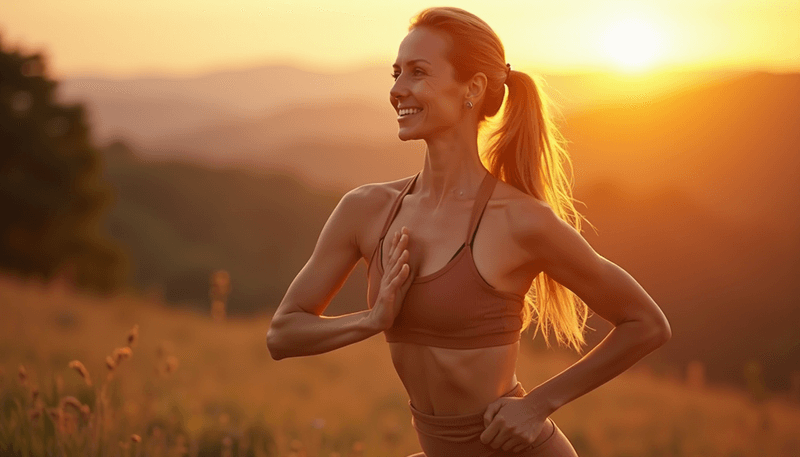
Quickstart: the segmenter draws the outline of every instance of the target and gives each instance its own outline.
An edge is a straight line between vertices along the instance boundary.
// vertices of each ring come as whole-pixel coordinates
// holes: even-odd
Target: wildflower
[[[23,385],[26,385],[27,377],[27,371],[23,365],[19,365],[18,374],[20,383]]]
[[[75,369],[84,380],[87,386],[92,386],[91,379],[87,369],[85,367],[79,360],[74,360],[68,363],[69,368]]]
[[[91,411],[89,406],[87,405],[82,405],[80,409],[81,415],[85,422],[88,422],[90,418],[90,413]]]
[[[64,410],[66,406],[72,406],[75,410],[80,411],[83,406],[80,401],[76,398],[72,396],[66,396],[61,399],[59,403],[59,409]]]
[[[118,348],[114,350],[111,357],[114,359],[116,365],[119,365],[120,362],[129,358],[132,357],[132,350],[128,347],[121,347],[123,348]]]
[[[36,386],[32,387],[31,387],[30,391],[32,404],[33,403],[35,403],[37,399],[39,394],[39,390],[38,387],[34,387]]]
[[[106,359],[105,359],[107,367],[109,371],[113,371],[116,366],[116,363],[114,359],[110,356],[106,356]]]
[[[135,443],[140,443],[142,440],[140,436],[136,434],[132,434],[131,437],[131,441]]]
[[[127,347],[132,348],[135,344],[138,338],[139,327],[137,323],[129,332],[127,339]]]

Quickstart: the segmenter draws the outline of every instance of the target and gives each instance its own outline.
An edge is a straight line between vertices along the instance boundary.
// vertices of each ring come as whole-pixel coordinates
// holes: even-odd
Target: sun
[[[662,37],[651,23],[639,18],[625,18],[613,22],[605,32],[602,43],[604,50],[617,66],[627,71],[640,71],[651,67],[658,59],[662,50]]]

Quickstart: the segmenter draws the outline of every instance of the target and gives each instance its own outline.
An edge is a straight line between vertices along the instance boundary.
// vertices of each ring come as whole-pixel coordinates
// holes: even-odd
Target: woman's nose
[[[405,84],[401,75],[395,81],[390,90],[390,99],[397,99],[401,98],[406,95],[407,95],[408,89]]]

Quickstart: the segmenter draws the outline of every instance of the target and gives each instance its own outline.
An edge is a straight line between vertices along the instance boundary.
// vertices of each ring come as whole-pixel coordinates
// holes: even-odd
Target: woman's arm
[[[551,412],[605,383],[625,371],[646,355],[667,342],[671,337],[671,329],[667,319],[659,307],[640,285],[623,269],[596,253],[577,231],[555,215],[548,205],[540,205],[529,217],[526,246],[540,263],[543,272],[578,295],[594,312],[614,325],[614,329],[594,348],[576,363],[536,388],[536,399],[548,399]]]
[[[573,365],[533,389],[522,399],[502,398],[489,405],[484,415],[485,429],[480,439],[491,447],[517,451],[531,444],[541,431],[547,417],[560,407],[600,386],[625,371],[646,355],[665,343],[671,336],[670,325],[659,307],[637,282],[624,270],[596,253],[579,233],[556,215],[549,206],[541,202],[529,200],[513,219],[516,223],[514,239],[531,254],[533,268],[545,273],[580,297],[592,310],[615,326],[602,342]]]
[[[324,353],[365,339],[380,332],[380,327],[370,319],[370,311],[366,310],[337,317],[327,317],[322,314],[346,280],[361,257],[358,241],[359,230],[364,221],[364,214],[377,205],[368,203],[375,198],[370,196],[369,186],[362,186],[344,195],[324,226],[311,257],[292,282],[272,319],[267,335],[267,345],[272,357],[277,360],[284,358]]]

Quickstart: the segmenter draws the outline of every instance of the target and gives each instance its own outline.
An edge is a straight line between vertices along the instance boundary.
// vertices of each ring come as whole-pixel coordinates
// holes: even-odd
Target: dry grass
[[[56,421],[46,413],[29,423],[8,411],[28,411],[34,386],[46,411],[55,409],[62,400],[77,418],[75,434],[90,422],[80,423],[80,405],[90,406],[92,415],[100,415],[97,399],[104,385],[108,390],[108,411],[100,438],[106,446],[95,455],[158,455],[217,455],[242,455],[255,437],[274,441],[274,455],[341,456],[405,456],[419,449],[410,421],[407,398],[393,369],[382,336],[331,353],[313,357],[272,361],[264,344],[269,316],[216,322],[209,316],[125,296],[98,299],[0,277],[0,387],[3,400],[1,424],[10,440],[24,441],[24,436],[42,436]],[[644,370],[632,370],[557,411],[553,417],[583,457],[662,456],[800,456],[800,407],[779,398],[756,404],[745,392],[720,388],[690,389],[675,380],[658,378]],[[528,389],[567,368],[578,356],[536,352],[524,346],[517,375]],[[79,361],[93,385],[89,386],[72,361]],[[26,388],[20,384],[18,366],[26,368]],[[262,446],[265,456],[271,447]]]

